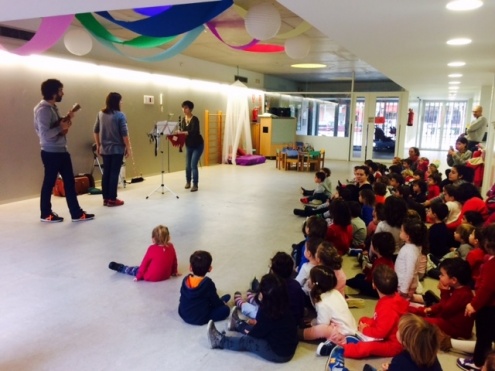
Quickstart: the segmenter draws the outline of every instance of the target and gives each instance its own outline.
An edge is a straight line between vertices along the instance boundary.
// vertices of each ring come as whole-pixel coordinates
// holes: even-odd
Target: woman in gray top
[[[102,193],[104,206],[120,206],[124,204],[124,201],[117,199],[117,192],[118,180],[123,160],[123,156],[127,157],[131,155],[131,148],[128,133],[127,121],[125,116],[121,111],[122,96],[118,93],[112,92],[107,95],[105,108],[100,111],[97,116],[93,131],[98,153],[102,156],[104,169],[102,179]]]

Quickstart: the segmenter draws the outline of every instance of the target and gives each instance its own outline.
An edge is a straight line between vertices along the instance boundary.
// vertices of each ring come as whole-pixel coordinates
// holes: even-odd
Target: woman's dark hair
[[[188,100],[187,100],[183,102],[181,106],[182,108],[186,107],[190,109],[192,111],[194,108],[194,103]]]
[[[55,79],[48,79],[41,84],[41,92],[44,100],[52,100],[54,95],[58,93],[59,89],[63,88],[63,85],[59,80]]]
[[[463,179],[465,182],[472,183],[474,179],[474,169],[466,166],[467,165],[455,165],[451,167],[456,169],[459,175],[459,178]]]
[[[359,192],[359,193],[364,202],[365,205],[374,206],[375,204],[375,193],[370,189],[364,189]]]
[[[103,113],[109,114],[113,113],[116,111],[120,111],[120,103],[122,99],[122,97],[119,93],[115,92],[110,92],[107,96],[105,101],[106,105],[102,110]]]
[[[333,269],[329,267],[320,265],[312,268],[310,272],[310,279],[313,285],[310,291],[310,295],[314,302],[315,303],[321,301],[321,295],[335,288],[337,284],[337,280]]]
[[[351,224],[351,215],[349,207],[346,201],[338,199],[336,199],[331,202],[329,212],[330,210],[330,215],[333,220],[333,223],[342,227],[346,227]]]
[[[478,198],[483,199],[480,193],[474,184],[470,183],[463,183],[457,186],[457,196],[456,200],[463,204],[468,200],[472,198]]]
[[[458,137],[456,141],[457,144],[457,142],[467,145],[468,143],[468,141],[466,137]]]
[[[259,301],[260,307],[269,318],[275,320],[283,317],[289,306],[289,300],[288,293],[285,281],[281,278],[274,274],[268,274],[262,276],[259,287],[259,291],[262,295],[262,300]]]
[[[405,219],[402,225],[404,231],[409,237],[411,243],[417,246],[421,246],[422,247],[427,245],[427,228],[425,224],[421,220],[408,218],[409,219]]]
[[[368,176],[370,174],[370,170],[368,166],[362,165],[358,166],[355,166],[354,168],[355,172],[357,170],[363,170],[366,176]]]
[[[391,227],[395,227],[400,228],[403,223],[404,219],[406,216],[408,208],[407,204],[403,199],[399,197],[395,197],[391,196],[386,198],[384,212],[384,219]]]
[[[414,151],[415,155],[420,156],[420,151],[418,147],[410,147],[410,149],[412,149]]]

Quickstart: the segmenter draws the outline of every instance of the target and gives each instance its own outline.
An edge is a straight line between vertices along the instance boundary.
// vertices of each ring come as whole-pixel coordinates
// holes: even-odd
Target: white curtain
[[[223,144],[223,162],[227,164],[230,154],[232,163],[236,165],[236,154],[239,147],[243,148],[248,154],[252,154],[252,144],[250,124],[250,118],[248,102],[249,96],[249,90],[245,85],[237,80],[231,87],[227,103],[227,108],[225,118],[225,128]],[[243,143],[240,143],[242,138]]]

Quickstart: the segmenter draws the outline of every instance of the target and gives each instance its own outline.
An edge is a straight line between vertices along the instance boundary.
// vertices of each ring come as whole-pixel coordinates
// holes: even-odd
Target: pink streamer
[[[56,16],[43,18],[39,28],[33,38],[22,46],[16,49],[9,51],[0,44],[0,49],[22,56],[33,54],[41,53],[52,47],[60,39],[70,26],[75,15],[65,15],[63,16]]]

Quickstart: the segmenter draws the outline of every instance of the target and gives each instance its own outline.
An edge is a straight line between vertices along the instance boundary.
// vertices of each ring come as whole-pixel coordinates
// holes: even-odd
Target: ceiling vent
[[[34,32],[22,30],[4,26],[0,26],[0,37],[3,37],[15,39],[27,41],[31,40],[31,39],[35,34]]]

